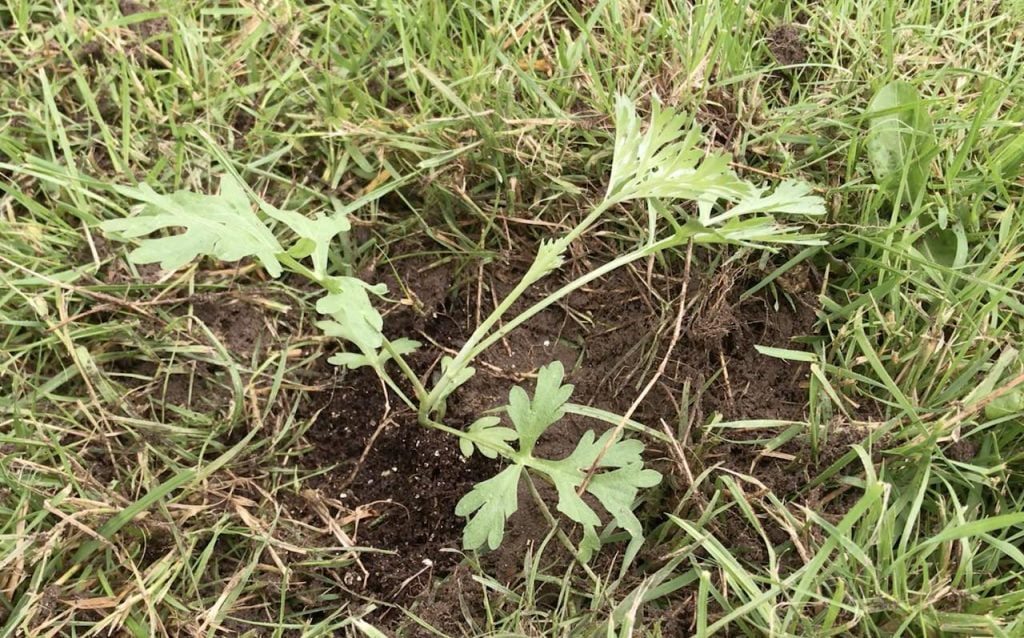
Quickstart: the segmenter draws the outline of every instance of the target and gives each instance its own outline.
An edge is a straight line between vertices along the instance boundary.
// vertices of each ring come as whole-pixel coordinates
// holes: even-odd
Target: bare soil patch
[[[460,608],[445,608],[446,595],[429,593],[429,584],[454,573],[459,564],[462,520],[454,515],[454,505],[474,483],[493,475],[499,467],[477,455],[465,461],[453,438],[418,426],[412,413],[392,400],[388,405],[379,380],[368,371],[340,372],[333,388],[312,399],[321,412],[306,437],[313,448],[304,461],[311,468],[332,468],[315,479],[316,489],[355,507],[369,505],[374,516],[361,522],[354,539],[358,544],[388,551],[360,557],[368,574],[351,588],[364,596],[404,603],[422,597],[423,613],[441,626],[458,627]],[[739,295],[764,274],[737,268],[707,276],[694,264],[683,336],[670,358],[667,371],[633,418],[652,426],[679,430],[683,384],[691,384],[690,421],[698,426],[716,411],[726,419],[802,419],[805,411],[807,366],[759,355],[754,344],[800,349],[792,339],[812,333],[815,317],[814,283],[791,282],[775,296],[764,294],[741,300]],[[623,413],[665,353],[682,281],[678,274],[662,275],[641,270],[622,270],[541,313],[480,358],[475,376],[450,399],[446,421],[456,427],[466,426],[484,410],[504,403],[513,384],[531,385],[538,366],[561,360],[575,389],[572,401]],[[391,291],[407,290],[408,298],[389,311],[384,323],[391,336],[411,336],[426,344],[409,362],[423,375],[434,369],[441,355],[457,350],[477,322],[516,283],[533,255],[528,252],[485,266],[481,276],[467,283],[445,266],[433,268],[417,259],[397,263],[401,283],[389,281]],[[816,464],[799,441],[787,445],[779,457],[757,458],[759,448],[736,441],[682,441],[684,449],[702,451],[688,460],[695,473],[716,463],[754,474],[782,498],[803,486]],[[520,510],[511,518],[502,548],[482,558],[487,569],[507,582],[518,578],[526,551],[535,549],[550,529],[525,487],[520,495]],[[570,415],[551,428],[538,444],[537,453],[552,458],[564,458],[587,429],[603,430],[608,425]],[[674,473],[670,451],[648,441],[650,460],[668,475],[661,498],[668,504],[686,488]],[[574,270],[595,265],[577,261],[527,295],[523,308],[573,276]],[[753,538],[739,519],[726,537],[742,545]],[[550,561],[565,560],[555,549]],[[764,436],[755,430],[743,436]]]

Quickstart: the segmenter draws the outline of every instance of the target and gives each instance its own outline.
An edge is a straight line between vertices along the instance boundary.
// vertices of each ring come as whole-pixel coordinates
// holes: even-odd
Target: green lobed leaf
[[[368,293],[382,295],[386,293],[386,287],[382,284],[372,286],[356,278],[350,277],[330,277],[329,286],[334,292],[329,293],[317,301],[316,307],[319,313],[330,315],[335,321],[321,321],[316,324],[328,335],[341,338],[354,344],[369,361],[377,361],[384,338],[382,332],[383,320],[379,313],[371,304]]]
[[[178,191],[170,195],[160,195],[145,183],[134,187],[114,186],[122,195],[144,203],[146,207],[136,216],[103,222],[100,226],[104,232],[117,233],[129,238],[141,237],[166,228],[185,228],[183,233],[156,238],[143,239],[138,247],[129,254],[129,259],[135,263],[159,263],[164,270],[172,271],[201,256],[212,256],[225,261],[233,261],[252,256],[258,258],[272,277],[278,277],[283,270],[276,256],[283,251],[280,244],[252,209],[242,186],[229,174],[221,178],[219,194],[213,195],[199,194],[187,191]]]
[[[644,469],[642,455],[643,445],[639,440],[627,439],[613,442],[597,465],[597,470],[588,483],[585,491],[595,496],[619,526],[630,535],[631,541],[627,549],[627,565],[643,541],[642,528],[632,509],[640,488],[655,486],[661,481],[661,475],[654,470]],[[577,493],[585,478],[589,468],[593,466],[615,432],[610,429],[596,440],[592,430],[585,433],[571,455],[559,461],[539,461],[528,465],[545,473],[553,482],[559,495],[558,510],[584,527],[584,542],[581,549],[585,560],[599,545],[595,528],[600,519]]]
[[[824,199],[812,194],[809,184],[793,180],[784,181],[769,194],[767,188],[759,188],[737,176],[729,164],[729,158],[723,155],[706,154],[701,145],[701,133],[691,117],[662,107],[656,98],[653,102],[650,122],[645,128],[632,102],[621,95],[616,102],[616,135],[612,171],[607,197],[612,203],[644,198],[649,201],[680,199],[694,200],[697,204],[697,220],[707,229],[694,239],[710,243],[729,243],[765,248],[763,244],[782,243],[817,245],[822,243],[817,235],[801,234],[798,229],[779,225],[769,213],[819,215],[825,212]],[[723,212],[713,215],[716,205],[722,201],[736,203]],[[680,227],[673,214],[667,216],[675,228]],[[667,207],[654,204],[667,213]]]
[[[465,457],[470,457],[477,448],[485,457],[493,459],[497,457],[499,449],[504,449],[508,453],[513,452],[506,442],[517,439],[516,431],[507,427],[500,426],[500,418],[493,416],[487,416],[476,420],[467,431],[481,441],[484,445],[466,438],[460,438],[460,449]]]
[[[775,213],[809,215],[821,215],[826,212],[823,198],[811,194],[811,185],[797,180],[786,180],[779,184],[770,194],[766,194],[768,188],[755,188],[751,194],[722,213],[701,221],[706,225],[717,225],[727,220],[745,215],[764,213]]]
[[[386,350],[380,350],[374,353],[359,353],[347,352],[337,353],[328,358],[328,363],[353,369],[369,366],[375,369],[381,369],[392,357],[392,353]],[[422,345],[420,342],[406,338],[400,338],[391,342],[391,350],[400,355],[410,354]],[[340,330],[337,322],[329,321],[321,321],[316,324],[327,334],[331,336],[340,336]]]
[[[557,361],[539,369],[534,398],[530,399],[524,389],[518,386],[513,387],[509,394],[508,413],[519,434],[519,451],[524,454],[531,454],[537,439],[549,426],[560,419],[564,414],[564,405],[571,395],[573,389],[573,385],[562,385],[564,370],[561,362]]]
[[[523,466],[516,464],[508,467],[492,478],[477,484],[456,505],[455,513],[468,519],[464,529],[463,544],[466,549],[476,549],[486,545],[493,550],[500,546],[504,536],[504,528],[508,518],[518,509],[518,485]]]
[[[616,525],[628,533],[631,539],[626,551],[627,565],[635,556],[643,540],[641,524],[632,511],[639,489],[657,484],[662,478],[658,472],[644,468],[642,454],[644,446],[640,441],[629,439],[612,441],[615,431],[609,430],[596,440],[594,431],[586,431],[569,457],[558,461],[534,457],[531,452],[537,440],[547,428],[562,417],[573,386],[563,384],[564,372],[562,364],[556,361],[540,369],[533,399],[519,385],[510,391],[507,411],[516,430],[500,426],[497,417],[483,417],[470,426],[469,431],[476,439],[485,439],[497,451],[514,463],[497,476],[478,485],[460,501],[455,513],[469,518],[464,534],[464,547],[474,549],[486,544],[493,549],[500,543],[507,518],[515,509],[515,497],[521,470],[524,466],[542,475],[554,486],[558,497],[557,510],[583,527],[583,540],[580,547],[581,558],[586,561],[601,546],[597,528],[601,523],[600,517],[579,493],[588,471],[593,465],[596,469],[584,491],[595,497],[612,517]],[[473,452],[475,442],[462,439],[461,448],[467,456]],[[520,450],[516,453],[506,443],[518,437]],[[482,452],[486,453],[485,447],[477,445]]]
[[[288,252],[294,257],[299,258],[311,257],[314,273],[320,277],[325,276],[330,243],[335,236],[350,229],[350,221],[343,215],[326,216],[319,212],[313,220],[294,211],[282,210],[261,201],[261,208],[267,215],[284,223],[298,236],[299,240]]]
[[[645,129],[632,101],[624,96],[618,96],[615,107],[616,134],[612,170],[607,196],[614,201],[649,198],[678,198],[714,202],[719,200],[736,201],[752,195],[753,189],[751,185],[737,176],[729,166],[729,159],[723,155],[707,155],[700,146],[701,134],[692,117],[663,107],[655,97],[652,103],[652,113],[649,125]]]
[[[532,282],[540,279],[556,269],[560,268],[564,261],[564,256],[567,246],[563,239],[557,240],[553,240],[548,239],[542,241],[538,249],[536,257],[524,279]]]

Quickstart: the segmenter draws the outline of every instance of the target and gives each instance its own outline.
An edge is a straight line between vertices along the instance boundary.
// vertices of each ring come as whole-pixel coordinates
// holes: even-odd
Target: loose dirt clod
[[[262,344],[266,346],[265,339],[260,338],[266,331],[263,313],[244,300],[219,297],[202,300],[194,304],[193,311],[196,317],[205,323],[225,344],[228,348],[243,360]]]
[[[136,23],[131,26],[132,31],[136,32],[144,41],[154,36],[166,33],[170,31],[170,25],[167,19],[162,17],[156,17]],[[148,13],[154,11],[154,9],[132,0],[120,0],[118,5],[122,15],[129,16],[141,13]]]

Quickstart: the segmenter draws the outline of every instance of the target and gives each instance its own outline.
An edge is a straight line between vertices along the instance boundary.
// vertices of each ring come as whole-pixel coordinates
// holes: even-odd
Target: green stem
[[[534,283],[550,271],[549,265],[540,262],[538,255],[531,267],[515,287],[475,330],[453,359],[452,362],[421,404],[419,412],[419,421],[425,424],[441,399],[449,389],[454,379],[481,350],[476,345],[481,342],[499,320],[524,293]],[[606,199],[599,204],[564,237],[555,244],[560,247],[555,253],[561,255],[569,244],[576,239],[584,232],[609,208],[614,205],[615,200]]]
[[[375,371],[378,375],[385,383],[402,401],[407,406],[411,409],[416,409],[416,404],[404,393],[393,379],[388,375],[386,371],[380,368],[375,368]]]
[[[516,451],[507,445],[498,446],[472,433],[447,426],[431,419],[427,418],[422,424],[427,427],[439,430],[456,437],[468,440],[474,443],[479,447],[492,450],[502,457],[514,463],[519,463],[519,458]]]
[[[413,386],[414,394],[418,402],[422,404],[427,395],[426,391],[419,379],[400,353],[396,351],[388,339],[384,338],[382,345],[396,363],[401,371]]]
[[[528,272],[512,291],[476,329],[457,354],[442,376],[434,386],[421,406],[419,414],[419,418],[422,423],[434,410],[437,404],[449,388],[457,373],[466,367],[472,357],[471,352],[476,343],[480,341],[500,318],[539,276],[535,273]]]
[[[566,534],[561,529],[558,521],[554,516],[534,484],[528,470],[522,474],[526,479],[526,483],[535,502],[538,506],[546,520],[551,527],[559,541],[569,552],[590,578],[597,582],[601,582],[598,577],[583,559],[579,551]]]
[[[341,292],[332,286],[329,278],[319,275],[305,266],[300,262],[286,253],[276,253],[277,259],[293,271],[322,286],[330,292],[334,293]]]
[[[688,237],[680,233],[622,256],[566,284],[553,293],[533,305],[502,326],[492,334],[478,343],[470,354],[470,358],[477,356],[511,331],[549,306],[590,282],[614,270],[655,253],[686,242]]]

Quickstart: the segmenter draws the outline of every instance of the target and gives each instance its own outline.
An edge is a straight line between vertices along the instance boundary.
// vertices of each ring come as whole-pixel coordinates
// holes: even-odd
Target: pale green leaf
[[[510,392],[507,412],[516,429],[500,427],[495,417],[483,417],[468,428],[474,438],[482,439],[515,464],[502,473],[516,467],[515,480],[496,477],[476,486],[459,504],[456,513],[464,516],[481,509],[467,524],[463,543],[468,548],[480,547],[486,541],[493,550],[500,542],[508,510],[508,502],[489,504],[488,499],[500,500],[503,496],[514,492],[521,468],[525,466],[540,474],[554,486],[558,497],[557,510],[580,525],[584,531],[579,556],[585,561],[601,546],[597,528],[601,523],[600,517],[579,494],[591,466],[596,469],[584,491],[595,497],[612,516],[617,526],[625,530],[631,537],[626,553],[627,563],[634,557],[643,540],[641,524],[632,511],[639,489],[657,484],[662,478],[657,471],[644,469],[642,455],[644,447],[640,441],[632,439],[611,441],[616,430],[609,430],[596,440],[593,430],[584,433],[573,452],[562,460],[552,460],[534,457],[532,451],[535,443],[545,430],[562,417],[573,387],[563,384],[564,372],[562,364],[556,361],[539,369],[535,392],[532,400],[519,385]],[[467,456],[473,449],[473,443],[463,440],[462,449]],[[518,437],[520,450],[516,452],[506,444]]]
[[[379,369],[392,358],[392,353],[383,349],[371,354],[347,352],[337,353],[327,359],[330,364],[351,369],[355,369],[365,366],[369,366],[375,369]],[[422,345],[420,342],[405,338],[400,338],[391,342],[391,350],[400,355],[410,354]],[[321,321],[316,324],[327,334],[331,336],[340,336],[344,332],[334,321]]]
[[[729,159],[723,155],[707,155],[700,146],[701,134],[692,117],[663,107],[656,98],[652,102],[651,121],[645,129],[632,101],[624,96],[618,96],[615,108],[616,133],[612,171],[607,196],[614,201],[649,198],[678,198],[711,202],[720,200],[737,201],[749,196],[754,192],[753,187],[735,174],[729,166]]]
[[[598,517],[577,494],[589,469],[596,464],[596,470],[588,483],[585,491],[595,496],[613,518],[616,524],[630,535],[631,541],[627,549],[627,562],[632,559],[643,540],[641,524],[632,511],[640,488],[649,487],[660,483],[661,475],[654,470],[644,469],[642,456],[643,445],[640,441],[631,439],[615,441],[608,447],[609,440],[614,434],[614,430],[608,430],[596,442],[592,430],[585,433],[571,455],[559,461],[539,460],[528,465],[545,473],[553,482],[559,495],[558,510],[583,526],[585,538],[596,538],[595,526],[600,523]],[[585,543],[581,548],[585,555],[591,550],[590,543]],[[607,446],[607,450],[598,463],[597,458]]]
[[[901,191],[906,200],[912,202],[921,194],[927,184],[930,163],[936,147],[932,123],[926,105],[912,84],[902,81],[894,81],[882,87],[872,99],[867,109],[869,117],[869,129],[866,145],[869,162],[877,183],[890,192],[897,193]]]
[[[333,277],[329,279],[332,292],[319,299],[316,305],[318,312],[331,316],[335,321],[321,321],[316,323],[327,335],[342,338],[356,345],[360,352],[371,361],[377,361],[384,337],[381,331],[383,327],[383,319],[371,303],[368,293],[383,295],[387,289],[381,284],[372,286],[356,278],[348,277]]]
[[[695,233],[692,237],[695,244],[732,244],[767,250],[775,250],[771,244],[816,245],[826,245],[820,234],[804,233],[797,227],[780,225],[771,216],[760,216],[751,218],[732,218],[719,226],[703,229]]]
[[[558,240],[543,240],[539,246],[535,260],[523,278],[525,283],[532,283],[542,278],[563,265],[564,257],[568,244],[563,238]]]
[[[263,203],[260,208],[269,216],[286,224],[300,239],[298,243],[302,248],[295,248],[296,252],[288,252],[298,258],[311,257],[314,273],[319,276],[325,276],[330,243],[335,236],[350,229],[350,223],[344,215],[327,216],[320,213],[313,219],[308,218],[296,212],[278,209],[268,204]]]
[[[564,369],[561,363],[557,361],[539,369],[534,398],[530,400],[523,388],[516,385],[509,393],[508,413],[519,434],[519,446],[522,453],[531,454],[537,439],[549,426],[560,419],[564,413],[564,405],[573,391],[573,385],[562,385]]]
[[[109,233],[117,233],[129,238],[143,237],[159,230],[171,228],[185,228],[183,233],[142,240],[139,246],[128,255],[134,263],[159,263],[164,270],[172,271],[201,256],[212,256],[225,261],[235,261],[252,256],[258,258],[272,277],[278,277],[283,270],[276,256],[283,251],[275,237],[251,208],[250,202],[240,184],[231,175],[223,175],[218,195],[209,195],[180,191],[167,195],[158,194],[145,183],[134,187],[115,186],[118,193],[146,204],[136,216],[102,222],[101,229]]]
[[[508,518],[518,509],[518,484],[523,465],[516,464],[506,468],[496,476],[475,485],[472,490],[460,499],[455,510],[456,515],[468,518],[464,531],[463,543],[464,549],[476,549],[486,545],[492,550],[500,546],[504,533],[504,528]]]
[[[465,457],[471,456],[475,448],[479,449],[482,455],[488,458],[496,458],[499,450],[503,450],[506,455],[511,454],[512,450],[506,443],[517,438],[516,430],[506,427],[500,426],[500,418],[492,416],[488,416],[478,419],[466,430],[476,438],[477,442],[464,438],[460,438],[460,449]]]
[[[775,213],[809,215],[821,215],[826,212],[823,198],[811,194],[812,190],[809,184],[801,181],[787,180],[778,185],[769,195],[766,188],[756,188],[751,195],[743,199],[722,213],[701,221],[706,225],[717,225],[731,218],[760,213]]]

